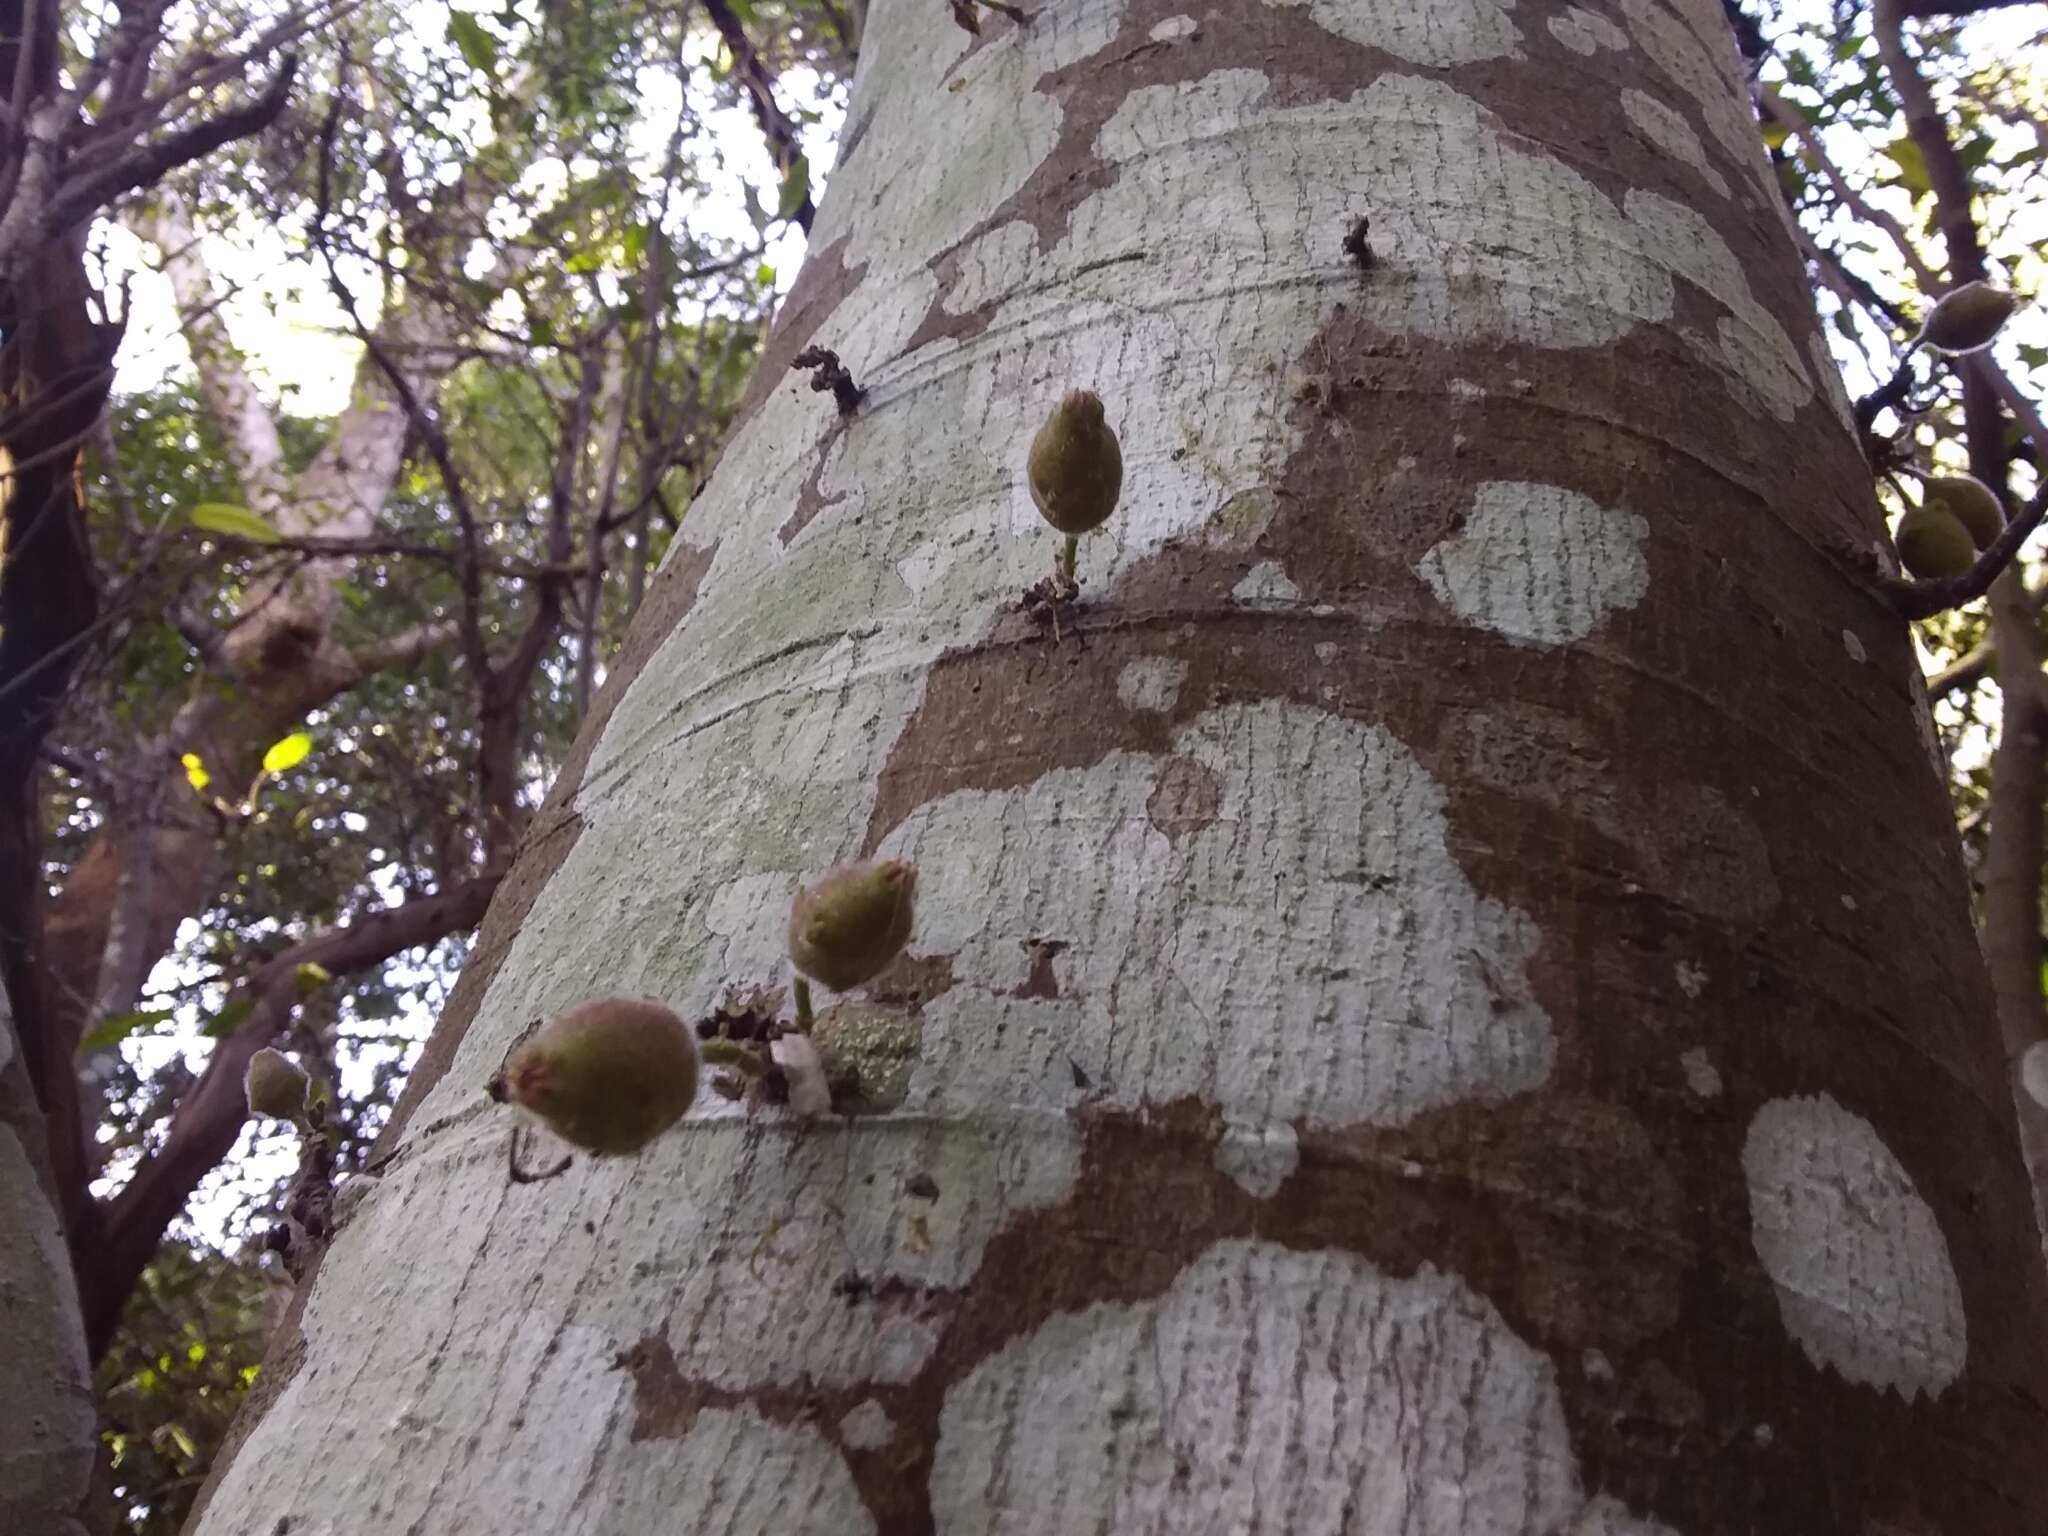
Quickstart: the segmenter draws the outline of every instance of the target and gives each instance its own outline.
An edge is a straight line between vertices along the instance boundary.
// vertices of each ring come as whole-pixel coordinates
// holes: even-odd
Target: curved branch
[[[202,1075],[179,1102],[162,1148],[144,1160],[120,1191],[103,1205],[100,1239],[79,1256],[79,1281],[89,1345],[95,1359],[104,1351],[130,1292],[166,1231],[202,1178],[228,1154],[247,1114],[242,1078],[250,1058],[284,1031],[295,1003],[299,967],[315,963],[338,977],[371,968],[398,954],[477,925],[501,877],[489,871],[452,889],[371,914],[351,924],[313,936],[266,960],[236,991],[254,1005],[235,1032],[217,1044]]]

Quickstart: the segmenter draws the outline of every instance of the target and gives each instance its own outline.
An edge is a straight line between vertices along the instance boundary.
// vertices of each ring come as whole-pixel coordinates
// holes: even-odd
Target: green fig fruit
[[[651,1000],[610,997],[586,1002],[555,1019],[517,1047],[488,1087],[492,1098],[519,1104],[535,1114],[565,1141],[601,1156],[635,1153],[675,1123],[688,1110],[696,1094],[700,1055],[694,1033],[671,1010]]]
[[[1924,504],[1907,510],[1901,517],[1894,536],[1901,563],[1912,575],[1925,579],[1947,578],[1961,575],[1971,568],[1977,555],[1970,534],[1958,517],[1938,507]]]
[[[1069,393],[1062,399],[1031,442],[1027,464],[1027,479],[1033,502],[1047,522],[1062,533],[1073,537],[1099,527],[1110,515],[1121,491],[1122,459],[1116,434],[1106,423],[1101,399],[1086,390]]]
[[[2015,295],[1982,282],[1970,282],[1955,288],[1939,300],[1925,320],[1918,340],[1939,352],[1953,354],[1967,353],[1989,345],[2019,305]]]
[[[1995,492],[1980,480],[1966,475],[1928,476],[1923,479],[1923,505],[1946,510],[1961,522],[1979,551],[1986,549],[1995,541],[2005,526],[2004,511]]]
[[[245,1070],[245,1097],[251,1113],[279,1120],[297,1120],[304,1112],[309,1084],[307,1075],[279,1051],[267,1047],[257,1051],[250,1059]]]
[[[788,930],[789,954],[799,972],[836,991],[846,991],[878,975],[906,945],[912,928],[915,869],[905,860],[889,860],[834,868],[811,886],[799,890],[792,907]]]

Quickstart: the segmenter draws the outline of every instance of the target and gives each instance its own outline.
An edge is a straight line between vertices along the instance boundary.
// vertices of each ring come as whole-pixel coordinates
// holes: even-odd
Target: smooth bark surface
[[[83,1329],[47,1160],[46,1133],[17,1044],[6,996],[0,994],[0,1360],[5,1362],[9,1388],[0,1395],[0,1532],[61,1536],[84,1536],[97,1506],[92,1497],[92,1476],[99,1449],[97,1417]]]
[[[1908,637],[1861,574],[1883,531],[1716,3],[1053,0],[971,38],[923,0],[887,0],[870,15],[839,163],[743,426],[689,519],[510,878],[360,1197],[269,1365],[195,1529],[643,1532],[1288,1532],[2035,1536],[2048,1525],[2047,1302],[1995,1021]],[[921,909],[908,957],[869,991],[917,1042],[907,1100],[889,1115],[811,1121],[714,1097],[641,1157],[515,1186],[483,1082],[527,1024],[603,991],[647,992],[695,1018],[728,986],[773,980],[797,883],[865,851],[917,861]],[[1016,604],[1055,556],[1020,474],[1029,436],[1067,389],[1097,390],[1123,443],[1124,505],[1081,549],[1084,602],[1059,645]],[[783,371],[806,344],[834,348],[867,394],[849,419]],[[1373,260],[1344,251],[1367,217]]]

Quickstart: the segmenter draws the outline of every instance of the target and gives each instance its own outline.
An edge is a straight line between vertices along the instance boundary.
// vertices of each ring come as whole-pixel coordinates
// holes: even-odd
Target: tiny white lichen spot
[[[1680,1065],[1690,1091],[1704,1099],[1716,1098],[1723,1090],[1723,1081],[1720,1073],[1713,1063],[1704,1047],[1693,1047],[1680,1055]]]
[[[865,1398],[841,1418],[839,1425],[840,1436],[844,1443],[857,1450],[874,1450],[890,1441],[897,1431],[894,1422],[876,1399]]]
[[[1944,1237],[1932,1211],[1871,1124],[1825,1095],[1772,1099],[1756,1112],[1743,1151],[1755,1250],[1776,1291],[1782,1323],[1812,1361],[1858,1383],[1935,1396],[1954,1381],[1966,1363],[1967,1337],[1961,1292]]]
[[[1633,513],[1604,507],[1577,492],[1534,482],[1491,482],[1480,486],[1463,529],[1425,554],[1417,569],[1439,598],[1460,617],[1518,641],[1555,645],[1584,639],[1613,611],[1633,607],[1648,588],[1648,569],[1641,546],[1648,533],[1648,522]]]
[[[1199,29],[1199,23],[1191,16],[1183,14],[1166,18],[1155,25],[1148,34],[1151,40],[1157,42],[1170,42],[1193,36]]]
[[[1279,606],[1299,601],[1300,590],[1277,562],[1267,561],[1256,565],[1232,588],[1232,596],[1237,602],[1251,606]]]
[[[1279,7],[1309,6],[1316,24],[1332,34],[1383,51],[1417,65],[1442,68],[1494,58],[1520,56],[1519,35],[1509,16],[1515,0],[1433,0],[1428,4],[1415,4],[1410,0],[1268,0]]]
[[[1670,1536],[1604,1495],[1587,1496],[1569,1437],[1554,1365],[1457,1278],[1426,1265],[1398,1280],[1352,1256],[1231,1240],[1206,1251],[1158,1299],[1058,1314],[981,1363],[946,1393],[930,1485],[934,1526],[944,1536],[1070,1536],[1074,1531],[1227,1532],[1240,1536],[1347,1531],[1453,1536],[1466,1532],[1552,1532],[1583,1536]]]
[[[1845,628],[1842,631],[1842,638],[1845,651],[1853,661],[1860,664],[1866,661],[1868,653],[1862,641],[1853,629]]]
[[[1214,1166],[1257,1199],[1267,1199],[1276,1193],[1299,1164],[1298,1136],[1292,1127],[1286,1123],[1234,1116],[1227,1119],[1214,1155]]]
[[[1583,55],[1590,56],[1601,49],[1620,50],[1628,46],[1628,36],[1606,18],[1576,6],[1571,6],[1562,15],[1552,17],[1548,24],[1552,34],[1563,45]]]
[[[1173,707],[1188,672],[1188,663],[1175,657],[1148,656],[1131,661],[1121,669],[1117,682],[1118,699],[1129,709],[1146,712],[1165,712]]]
[[[1688,961],[1679,961],[1675,968],[1675,979],[1682,993],[1690,1000],[1695,1000],[1702,994],[1709,976],[1704,966]]]

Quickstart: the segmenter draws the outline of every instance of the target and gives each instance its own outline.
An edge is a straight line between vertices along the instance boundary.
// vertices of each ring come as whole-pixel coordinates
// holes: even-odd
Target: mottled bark
[[[1908,636],[1861,572],[1883,528],[1714,0],[1213,3],[1059,0],[973,40],[917,0],[875,7],[833,184],[740,429],[675,542],[377,1155],[381,1171],[330,1253],[195,1526],[638,1532],[1256,1532],[2033,1536],[2048,1524],[2046,1297],[1992,1006]],[[861,851],[913,858],[923,873],[911,955],[872,990],[917,1042],[906,1102],[888,1115],[813,1122],[712,1097],[642,1157],[513,1186],[482,1082],[526,1023],[602,991],[648,992],[695,1016],[727,985],[773,979],[796,883]],[[1082,551],[1083,603],[1057,646],[1016,604],[1055,555],[1021,480],[1026,443],[1056,398],[1097,390],[1124,445],[1124,505]],[[868,393],[849,421],[786,376],[805,344],[834,348]],[[1344,250],[1369,217],[1371,262]]]
[[[86,1536],[102,1507],[92,1497],[92,1474],[98,1451],[97,1421],[79,1311],[48,1163],[46,1133],[19,1050],[5,993],[0,991],[0,1361],[5,1361],[9,1387],[0,1396],[0,1532],[58,1536]]]

